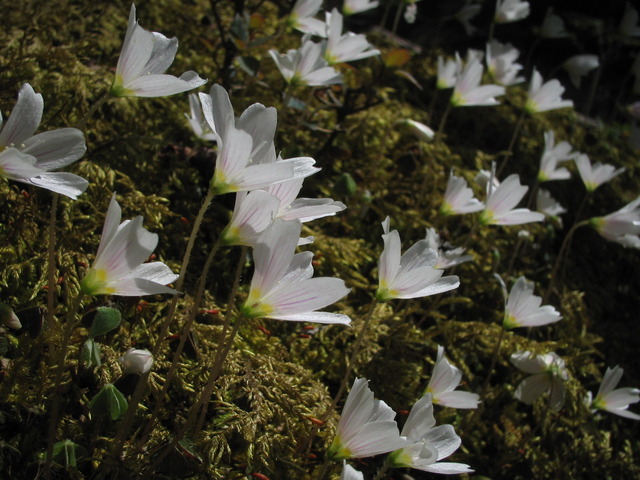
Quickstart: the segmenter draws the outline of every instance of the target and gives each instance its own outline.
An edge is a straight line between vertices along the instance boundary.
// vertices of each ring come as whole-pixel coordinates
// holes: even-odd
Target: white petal
[[[318,277],[295,283],[289,283],[282,285],[278,288],[269,292],[263,297],[263,301],[274,308],[273,315],[289,315],[309,312],[323,308],[337,301],[348,294],[350,290],[345,285],[341,279],[325,277]]]
[[[104,249],[111,241],[118,230],[121,219],[121,209],[116,199],[116,195],[115,191],[112,195],[106,215],[99,247],[96,255],[96,259],[100,258]]]
[[[83,193],[88,188],[89,182],[83,178],[74,174],[63,172],[46,172],[37,176],[29,178],[29,182],[42,188],[59,193],[73,199],[77,199],[77,196]]]
[[[155,283],[165,285],[172,283],[178,279],[179,275],[173,273],[169,267],[162,262],[152,262],[148,263],[143,263],[133,270],[129,276],[132,277],[148,280]]]
[[[24,142],[34,134],[40,123],[42,116],[44,106],[44,102],[41,94],[36,94],[32,87],[26,82],[21,88],[18,95],[18,99],[13,109],[9,118],[0,132],[0,146],[18,146]]]
[[[257,289],[264,294],[273,289],[284,275],[294,256],[294,251],[300,235],[301,225],[299,221],[284,221],[276,219],[260,236],[254,250],[255,269],[251,284],[251,290]]]
[[[196,72],[190,71],[184,73],[179,79],[172,75],[162,74],[154,74],[141,76],[134,79],[124,86],[125,88],[133,91],[135,96],[142,97],[158,97],[171,95],[184,92],[198,87],[206,83],[206,80],[199,77]]]
[[[21,181],[28,181],[29,178],[44,173],[44,171],[36,166],[35,167],[36,158],[30,155],[24,154],[15,148],[8,148],[0,153],[0,174],[11,179]]]
[[[479,399],[479,395],[474,393],[461,391],[449,391],[438,395],[439,404],[447,407],[461,409],[473,409],[478,408]]]
[[[269,315],[268,318],[286,321],[306,322],[326,324],[341,324],[348,325],[351,323],[351,319],[346,315],[334,313],[313,311],[299,314],[283,315]]]
[[[73,128],[63,128],[38,134],[30,138],[24,142],[25,146],[22,150],[24,154],[29,154],[36,157],[37,161],[36,165],[46,171],[55,170],[66,166],[74,162],[83,156],[86,151],[86,147],[84,135],[80,130]]]

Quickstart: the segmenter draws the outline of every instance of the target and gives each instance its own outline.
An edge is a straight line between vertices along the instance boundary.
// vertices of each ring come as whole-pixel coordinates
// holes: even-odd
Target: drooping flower
[[[519,71],[523,69],[522,65],[515,63],[519,56],[519,51],[510,44],[503,44],[495,40],[493,40],[486,45],[486,60],[488,71],[492,78],[499,84],[505,86],[510,86],[522,82],[526,79],[521,76],[517,76]]]
[[[143,374],[149,372],[153,364],[153,357],[150,351],[146,349],[135,349],[131,348],[119,359],[124,373]]]
[[[351,32],[342,33],[343,29],[343,16],[335,7],[331,12],[326,13],[327,35],[327,40],[323,56],[329,65],[359,60],[380,54],[380,51],[374,48],[367,40],[365,35],[361,34],[355,34]]]
[[[335,460],[342,460],[352,458],[364,458],[392,451],[407,445],[407,438],[400,436],[397,424],[394,419],[396,414],[385,402],[375,399],[373,393],[368,386],[368,380],[364,378],[358,378],[354,382],[343,409],[337,428],[336,435],[327,453],[328,458]]]
[[[569,75],[572,82],[576,88],[580,88],[582,77],[588,74],[592,70],[599,67],[599,60],[597,55],[589,54],[574,55],[562,63],[562,67]]]
[[[528,190],[528,186],[520,185],[519,174],[512,174],[495,188],[489,186],[485,209],[481,212],[480,219],[480,223],[484,225],[516,225],[534,222],[538,222],[544,220],[544,215],[538,212],[533,212],[526,208],[514,208],[522,199]]]
[[[343,469],[339,480],[364,480],[364,476],[363,473],[356,470],[354,468],[347,464],[345,460],[343,460]]]
[[[287,83],[293,86],[325,86],[335,84],[342,83],[342,75],[332,67],[327,64],[326,60],[322,57],[323,51],[322,45],[313,42],[306,35],[302,41],[302,45],[300,49],[291,49],[285,54],[281,54],[273,49],[268,51]]]
[[[292,10],[291,14],[287,18],[286,22],[290,27],[298,30],[306,34],[310,34],[322,37],[325,37],[325,23],[318,19],[314,18],[322,6],[323,0],[297,0]]]
[[[471,213],[483,210],[485,206],[482,202],[475,198],[472,190],[468,187],[465,179],[454,175],[451,172],[440,211],[440,215],[450,215]]]
[[[597,163],[592,165],[589,158],[586,154],[579,154],[575,160],[576,166],[587,191],[592,192],[601,185],[611,180],[625,171],[626,169],[623,167],[616,169],[613,165]]]
[[[21,323],[18,317],[10,306],[4,303],[0,303],[0,323],[11,329],[21,329],[22,327]]]
[[[133,296],[167,293],[175,293],[175,289],[165,286],[175,281],[179,276],[172,273],[168,266],[161,262],[144,263],[158,244],[158,235],[150,232],[142,226],[143,216],[121,222],[121,210],[114,193],[109,205],[97,254],[92,266],[80,283],[81,291],[88,295],[110,295]]]
[[[450,363],[444,355],[444,347],[438,345],[437,358],[431,378],[427,387],[425,393],[431,394],[433,403],[453,408],[466,409],[474,409],[478,407],[479,399],[479,395],[472,392],[454,391],[460,385],[462,377],[462,371]]]
[[[359,13],[373,9],[378,7],[380,1],[374,0],[345,0],[344,2],[342,11],[345,16],[347,16]]]
[[[462,61],[457,53],[455,59],[446,59],[442,56],[438,56],[437,61],[437,81],[436,88],[441,89],[445,89],[454,87],[461,70],[462,70]]]
[[[521,275],[516,281],[512,287],[506,303],[503,325],[504,329],[510,329],[520,327],[532,327],[541,326],[557,322],[562,318],[558,311],[551,305],[541,306],[542,298],[538,296],[533,295],[535,284]]]
[[[531,405],[537,398],[546,393],[550,393],[549,404],[551,410],[556,411],[561,409],[564,402],[565,392],[564,381],[568,380],[568,376],[563,359],[554,352],[537,355],[529,351],[520,351],[511,355],[510,360],[517,368],[532,375],[520,383],[516,389],[514,396],[525,404]]]
[[[605,239],[616,242],[626,247],[630,247],[640,249],[640,196],[619,210],[603,217],[594,217],[589,220],[589,224],[599,232]]]
[[[0,175],[13,180],[47,189],[75,199],[87,189],[89,183],[84,179],[71,173],[50,171],[70,165],[84,155],[86,148],[83,132],[75,128],[64,128],[35,134],[43,115],[44,102],[41,94],[37,94],[27,82],[20,89],[17,102],[7,122],[2,126],[2,118],[0,114]]]
[[[457,450],[461,444],[461,440],[451,425],[434,426],[436,422],[433,413],[433,407],[431,394],[427,394],[414,404],[402,430],[401,435],[406,436],[410,444],[391,453],[388,458],[389,465],[397,468],[412,468],[428,472],[442,474],[450,474],[469,473],[473,472],[467,464],[448,462],[440,462],[440,460],[449,456]]]
[[[611,413],[627,418],[635,420],[640,420],[640,415],[627,410],[630,404],[640,402],[640,389],[634,388],[625,388],[615,389],[621,378],[623,373],[623,369],[616,365],[613,369],[607,368],[596,396],[590,404],[595,409],[605,410]],[[589,397],[591,396],[589,391]]]
[[[627,2],[625,8],[620,25],[619,26],[619,31],[622,35],[630,37],[636,37],[640,36],[640,30],[639,19],[640,17],[637,10],[632,6],[630,2]]]
[[[558,80],[553,79],[543,84],[543,79],[539,72],[534,69],[531,80],[528,93],[528,97],[525,108],[528,112],[533,114],[566,107],[572,107],[574,103],[570,100],[562,100],[561,97],[565,90]]]
[[[382,237],[384,242],[384,248],[379,260],[379,284],[376,294],[377,299],[382,303],[394,299],[402,299],[417,298],[442,293],[457,288],[459,284],[459,278],[455,276],[442,277],[444,271],[434,268],[438,256],[437,252],[431,249],[426,239],[420,240],[401,255],[401,242],[397,230],[389,231],[390,220],[388,216],[382,223],[384,233]]]
[[[530,6],[528,2],[520,0],[497,0],[494,21],[497,23],[511,23],[526,18],[529,14],[530,10]]]
[[[435,132],[431,128],[424,124],[420,122],[414,120],[408,119],[397,120],[396,125],[403,127],[410,132],[421,141],[428,142],[432,141],[435,137]]]
[[[550,130],[544,133],[545,147],[540,162],[540,169],[538,175],[538,181],[541,182],[556,180],[562,180],[570,178],[571,174],[566,168],[562,167],[558,168],[559,163],[574,159],[580,154],[577,152],[572,152],[572,147],[569,143],[565,141],[555,144],[555,136],[553,131]]]
[[[494,97],[505,94],[505,90],[503,86],[490,84],[488,85],[480,85],[482,79],[483,67],[481,61],[475,57],[467,61],[457,79],[450,101],[453,106],[487,106],[498,105],[499,101]]]
[[[446,269],[474,259],[471,255],[463,255],[465,248],[461,247],[456,248],[446,244],[447,250],[442,249],[443,244],[439,236],[433,228],[426,228],[426,239],[430,248],[438,252],[438,259],[434,267],[438,269]]]
[[[178,40],[174,38],[170,39],[157,32],[151,32],[140,27],[136,19],[136,5],[132,4],[129,17],[128,26],[123,45],[116,69],[116,75],[111,88],[111,95],[118,97],[134,96],[141,97],[158,97],[172,95],[194,89],[206,83],[205,79],[200,78],[195,71],[187,71],[178,78],[164,73],[173,62],[178,46]]]
[[[481,5],[477,4],[471,4],[469,0],[467,0],[463,6],[454,14],[454,18],[461,23],[467,35],[471,35],[478,29],[474,26],[470,22],[481,10]]]
[[[569,34],[566,30],[562,18],[553,13],[553,8],[549,7],[546,12],[543,22],[540,28],[540,36],[547,39],[556,38],[564,38],[569,36]]]
[[[347,315],[316,311],[337,301],[349,293],[350,289],[345,286],[344,281],[336,278],[323,277],[313,278],[312,252],[294,253],[301,231],[301,224],[298,220],[288,221],[277,219],[258,237],[254,250],[255,268],[248,296],[240,309],[245,318],[269,318],[282,320],[334,324],[349,324],[351,320]]]
[[[562,227],[562,219],[558,216],[568,212],[565,208],[555,200],[547,190],[543,189],[538,189],[536,196],[536,210],[542,213],[546,216],[558,222],[559,226]]]

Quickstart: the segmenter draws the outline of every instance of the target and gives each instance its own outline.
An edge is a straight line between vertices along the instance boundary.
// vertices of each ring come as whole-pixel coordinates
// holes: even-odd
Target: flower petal
[[[37,158],[36,166],[46,171],[55,170],[66,166],[74,162],[83,156],[86,151],[86,147],[84,135],[81,131],[75,128],[65,128],[45,132],[35,135],[24,142],[25,147],[21,151]]]
[[[44,102],[41,94],[36,94],[30,84],[26,83],[21,87],[18,95],[18,99],[13,109],[9,118],[0,132],[0,146],[14,146],[18,147],[30,137],[34,134],[40,123],[42,116],[44,106]]]

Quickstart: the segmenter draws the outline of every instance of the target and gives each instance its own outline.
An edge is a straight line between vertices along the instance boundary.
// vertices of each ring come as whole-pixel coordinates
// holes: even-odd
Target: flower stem
[[[546,305],[553,290],[554,283],[557,279],[557,273],[559,269],[561,263],[564,258],[567,249],[570,243],[571,238],[577,229],[582,226],[588,225],[588,219],[574,224],[565,237],[560,249],[559,253],[551,273],[550,278],[549,284],[546,290],[542,301],[542,305]]]
[[[373,480],[381,480],[386,473],[390,466],[389,461],[389,457],[388,455],[384,462],[382,467],[379,470]]]
[[[166,317],[161,327],[160,332],[151,352],[153,357],[157,357],[158,352],[166,337],[169,326],[173,319],[179,298],[179,294],[184,284],[186,273],[194,243],[205,213],[215,195],[214,189],[210,187],[197,215],[187,244],[186,250],[183,256],[179,277],[175,286],[176,292],[173,297]],[[147,382],[150,372],[146,372],[140,376],[124,417],[120,424],[113,441],[113,448],[110,454],[115,458],[119,457],[124,447],[124,440],[130,429],[139,403],[146,389]]]
[[[94,103],[90,109],[78,123],[76,128],[83,131],[86,126],[86,124],[89,119],[107,100],[111,97],[109,89],[99,100]]]
[[[501,164],[497,171],[496,176],[500,175],[506,166],[509,160],[513,153],[513,148],[521,130],[526,112],[524,108],[519,117],[515,128],[510,141],[507,151],[503,155],[503,159]]]
[[[49,425],[47,439],[47,447],[45,465],[45,478],[51,478],[51,465],[53,454],[53,449],[60,411],[61,396],[60,392],[63,374],[65,369],[67,353],[72,333],[77,324],[77,316],[83,294],[79,292],[70,309],[66,319],[66,327],[63,332],[62,341],[57,360],[53,386],[54,387],[51,410],[49,414]]]
[[[500,350],[501,344],[503,340],[505,332],[505,329],[502,325],[500,329],[500,334],[493,351],[492,356],[490,367],[482,387],[482,398],[484,398],[492,375],[495,367]]]
[[[183,331],[180,338],[178,346],[173,356],[172,363],[166,375],[163,387],[158,397],[158,401],[155,406],[150,418],[138,444],[142,444],[146,443],[146,439],[153,429],[155,421],[158,417],[161,409],[164,404],[164,400],[169,387],[174,376],[182,353],[187,340],[191,331],[192,326],[201,304],[210,268],[216,253],[221,245],[219,239],[211,248],[199,279],[196,295],[188,317],[183,327]]]
[[[55,247],[56,237],[56,222],[59,197],[59,193],[53,193],[49,223],[48,250],[47,255],[48,259],[47,266],[48,287],[47,294],[47,327],[52,330],[55,320],[54,311],[55,310],[56,278],[56,251]],[[53,365],[55,348],[55,335],[49,335],[49,343],[50,365]]]
[[[440,140],[443,134],[445,125],[452,107],[452,104],[450,100],[447,102],[447,106],[444,112],[440,122],[438,128],[435,138],[436,141]]]

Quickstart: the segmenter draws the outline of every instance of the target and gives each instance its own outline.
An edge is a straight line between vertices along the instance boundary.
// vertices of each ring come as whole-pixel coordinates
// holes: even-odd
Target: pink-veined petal
[[[74,162],[83,156],[86,151],[86,147],[84,135],[81,131],[75,128],[64,128],[41,133],[34,136],[25,141],[22,152],[36,157],[37,161],[36,165],[40,168],[46,171],[55,170],[66,166]]]
[[[205,84],[206,80],[199,77],[196,72],[191,71],[183,73],[179,78],[174,76],[165,74],[153,74],[140,76],[125,84],[125,88],[134,92],[133,95],[140,97],[158,97],[171,95],[191,90]]]
[[[516,389],[514,396],[519,400],[526,404],[531,404],[551,387],[551,381],[548,374],[544,373],[533,375],[521,381],[521,382]]]
[[[301,225],[299,221],[284,221],[276,219],[260,236],[254,249],[255,270],[251,283],[251,290],[257,289],[264,294],[273,289],[284,275],[291,263],[301,230]]]

